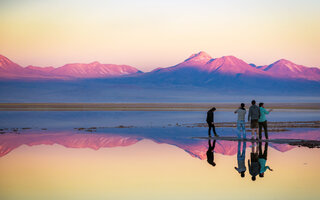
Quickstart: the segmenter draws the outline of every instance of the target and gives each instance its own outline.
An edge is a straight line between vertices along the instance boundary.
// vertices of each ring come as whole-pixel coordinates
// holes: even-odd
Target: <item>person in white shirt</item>
[[[243,103],[241,103],[241,106],[233,113],[238,114],[237,123],[237,130],[238,130],[237,132],[238,138],[241,138],[241,132],[243,135],[244,140],[246,137],[245,121],[245,117],[246,113],[245,104]]]
[[[241,176],[242,178],[245,177],[245,173],[246,169],[245,162],[246,144],[246,141],[243,142],[242,153],[241,150],[241,141],[238,141],[238,150],[237,157],[238,167],[235,167],[235,168]]]

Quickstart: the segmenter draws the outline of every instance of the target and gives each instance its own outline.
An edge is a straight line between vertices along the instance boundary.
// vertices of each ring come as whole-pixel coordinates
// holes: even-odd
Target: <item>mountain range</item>
[[[127,65],[103,64],[98,62],[94,62],[86,64],[82,63],[75,63],[67,64],[63,66],[57,68],[51,67],[40,67],[31,65],[26,67],[22,67],[5,57],[0,55],[0,79],[13,79],[26,80],[31,79],[35,80],[48,79],[69,80],[73,79],[92,78],[104,78],[117,77],[125,75],[133,74],[142,72],[135,68]]]
[[[97,62],[87,63],[71,63],[57,68],[51,67],[42,67],[32,66],[22,67],[5,57],[0,55],[0,79],[11,79],[26,80],[30,79],[37,80],[45,79],[64,80],[81,79],[104,78],[127,77],[140,77],[143,79],[149,77],[155,80],[167,80],[171,81],[183,79],[182,83],[187,82],[191,82],[195,79],[203,83],[210,83],[217,77],[226,76],[237,77],[241,76],[250,77],[261,77],[293,80],[292,79],[315,81],[320,81],[320,69],[307,67],[299,65],[284,59],[279,60],[269,65],[261,66],[257,66],[253,64],[249,64],[233,56],[224,56],[220,58],[213,58],[205,52],[202,51],[192,55],[182,62],[172,67],[158,68],[150,72],[144,73],[136,68],[126,65],[104,64]]]
[[[244,98],[270,97],[273,102],[283,101],[287,102],[308,101],[317,102],[320,95],[320,69],[307,67],[295,64],[287,60],[282,59],[269,65],[259,66],[247,63],[233,56],[224,56],[220,58],[213,58],[205,52],[200,52],[192,55],[180,63],[170,67],[158,68],[148,72],[143,72],[136,68],[126,65],[103,64],[96,62],[86,64],[82,63],[67,64],[59,68],[30,66],[22,67],[3,56],[0,56],[0,94],[0,102],[206,102],[214,100],[234,102]]]

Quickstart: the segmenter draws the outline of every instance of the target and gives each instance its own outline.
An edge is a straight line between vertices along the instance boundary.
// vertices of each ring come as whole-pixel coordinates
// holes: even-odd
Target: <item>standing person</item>
[[[218,137],[219,136],[216,132],[214,122],[214,111],[217,109],[214,107],[210,109],[207,113],[207,118],[206,120],[208,124],[208,134],[211,138],[211,127],[213,130],[214,136]]]
[[[256,176],[260,173],[260,164],[258,158],[258,149],[255,145],[255,143],[252,143],[252,151],[250,155],[251,160],[251,164],[249,158],[248,161],[249,173],[250,173],[252,177],[252,181],[255,181],[256,180]]]
[[[251,119],[250,126],[252,133],[252,139],[254,139],[254,134],[255,136],[254,132],[255,134],[256,132],[256,139],[258,139],[258,130],[257,132],[258,126],[258,120],[260,116],[260,110],[258,106],[256,106],[256,101],[254,100],[252,100],[252,104],[249,109],[248,120],[249,122]]]
[[[260,141],[259,144],[259,160],[260,168],[259,177],[264,177],[264,172],[266,172],[268,168],[271,172],[272,171],[274,170],[272,169],[268,166],[266,166],[267,157],[268,147],[268,142],[265,143],[265,148],[263,154],[262,151],[262,145]]]
[[[243,143],[242,153],[241,150],[241,141],[238,141],[238,148],[237,157],[238,167],[235,167],[235,168],[241,175],[241,177],[245,177],[245,173],[246,169],[245,162],[246,144],[245,140]]]
[[[216,142],[216,140],[213,141],[212,146],[211,143],[211,139],[209,139],[208,142],[208,149],[206,153],[207,157],[207,161],[210,165],[215,166],[216,166],[216,163],[214,161],[214,150]]]
[[[243,133],[243,137],[245,140],[246,136],[245,121],[245,117],[246,113],[245,104],[243,103],[242,102],[240,106],[235,112],[233,112],[238,114],[237,123],[237,130],[238,130],[237,132],[238,138],[241,138],[241,132]]]
[[[268,135],[267,124],[266,116],[265,115],[270,113],[272,110],[271,108],[268,112],[264,107],[264,103],[260,102],[262,103],[259,103],[260,115],[258,122],[259,122],[259,138],[261,141],[262,137],[262,127],[263,127],[265,135],[265,138],[268,139]]]

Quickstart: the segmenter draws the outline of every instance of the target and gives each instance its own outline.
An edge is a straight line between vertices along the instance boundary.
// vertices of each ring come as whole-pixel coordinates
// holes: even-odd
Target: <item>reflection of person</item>
[[[218,136],[218,134],[216,132],[214,122],[214,111],[217,109],[214,107],[210,109],[207,113],[207,118],[206,120],[208,124],[208,134],[211,138],[211,127],[213,130],[214,136]]]
[[[243,103],[241,103],[241,106],[233,113],[237,113],[238,114],[237,123],[237,130],[238,130],[237,132],[238,138],[241,138],[241,131],[243,134],[243,138],[246,138],[245,121],[245,117],[246,113],[245,104]]]
[[[249,172],[250,173],[252,177],[252,181],[255,181],[256,180],[256,176],[259,174],[260,170],[260,165],[258,159],[258,149],[255,144],[256,143],[252,143],[252,151],[250,155],[251,159],[250,161],[248,158],[248,162]]]
[[[262,139],[262,127],[263,127],[265,135],[265,138],[268,139],[267,122],[266,117],[265,115],[270,113],[272,110],[271,108],[268,112],[264,107],[264,103],[259,103],[260,115],[258,122],[259,122],[259,139]]]
[[[209,138],[208,142],[208,146],[209,144],[208,149],[206,153],[207,155],[207,162],[213,166],[217,165],[216,164],[214,161],[214,151],[216,140],[214,140],[211,146],[211,141]]]
[[[252,139],[254,139],[254,131],[256,134],[256,138],[257,140],[257,136],[258,120],[260,116],[260,110],[258,106],[256,105],[256,101],[254,100],[252,100],[252,104],[249,109],[248,120],[249,122],[251,119],[250,126],[250,127],[252,131]]]
[[[267,156],[268,146],[268,142],[265,143],[265,147],[263,155],[262,152],[262,145],[260,141],[259,143],[259,158],[260,170],[259,175],[260,177],[264,177],[264,171],[265,173],[268,168],[270,171],[274,171],[268,166],[266,166]]]
[[[243,142],[242,153],[241,153],[240,149],[241,151],[241,143],[242,142],[238,141],[238,150],[237,157],[238,167],[235,167],[235,168],[241,175],[241,177],[245,177],[246,166],[245,165],[245,158],[246,146],[246,142]]]

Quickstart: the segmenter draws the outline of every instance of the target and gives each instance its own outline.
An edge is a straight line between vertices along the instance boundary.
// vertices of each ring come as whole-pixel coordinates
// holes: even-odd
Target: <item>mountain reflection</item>
[[[4,156],[22,145],[26,145],[31,146],[44,144],[45,145],[51,145],[56,144],[61,145],[67,148],[90,148],[96,150],[100,148],[105,148],[129,146],[135,144],[143,139],[147,139],[159,144],[163,143],[175,146],[183,150],[193,157],[203,160],[208,159],[208,152],[216,153],[226,155],[233,155],[237,154],[238,166],[236,170],[241,174],[245,169],[243,166],[243,160],[245,156],[246,143],[241,144],[241,142],[217,140],[212,143],[210,141],[193,139],[190,137],[183,137],[178,134],[174,135],[162,133],[158,135],[151,133],[146,134],[141,131],[140,133],[122,133],[116,132],[90,133],[86,133],[74,131],[56,131],[52,132],[48,131],[35,131],[31,130],[26,132],[21,132],[20,134],[8,133],[0,135],[0,157]],[[319,130],[313,130],[306,132],[289,132],[277,133],[277,138],[293,138],[316,139],[320,139]],[[258,162],[260,162],[263,167],[259,176],[263,177],[266,170],[271,169],[266,165],[269,144],[264,144],[264,151],[262,151],[262,144],[259,143]],[[271,143],[270,146],[279,151],[284,152],[296,147],[286,144],[275,144]],[[215,163],[213,159],[212,155],[212,163]]]

